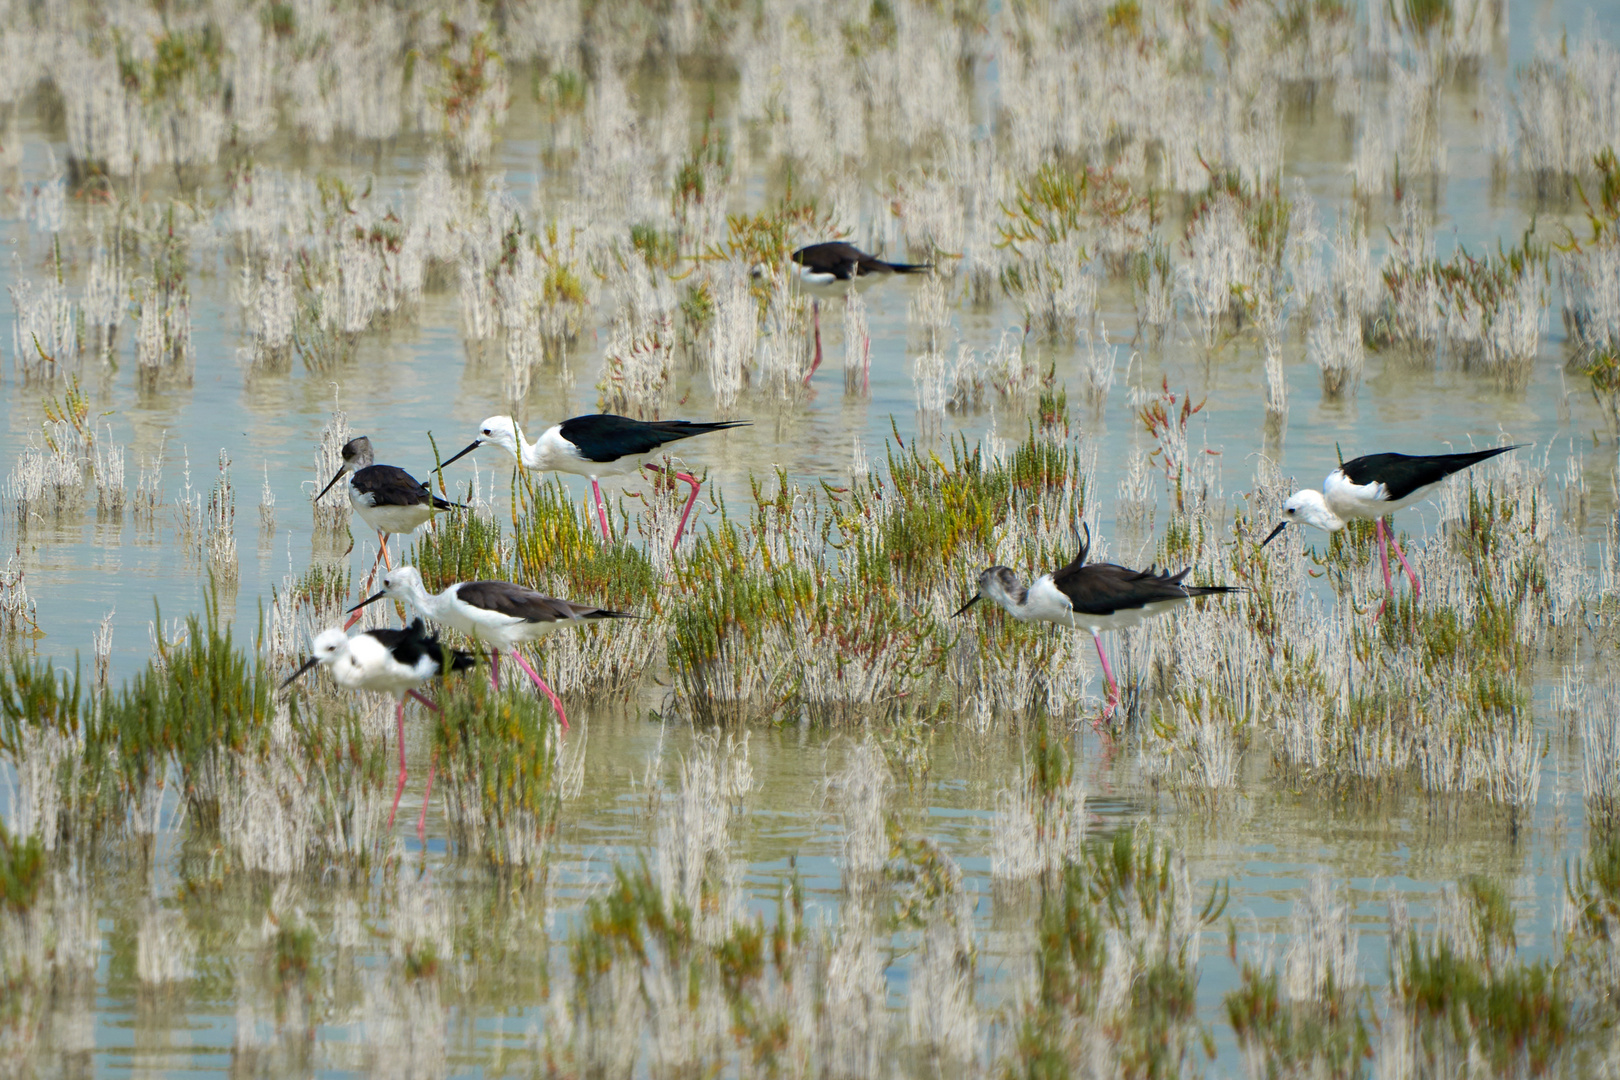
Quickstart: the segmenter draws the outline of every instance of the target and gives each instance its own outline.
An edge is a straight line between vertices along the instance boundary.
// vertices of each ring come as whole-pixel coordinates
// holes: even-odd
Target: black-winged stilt
[[[932,268],[932,264],[893,263],[877,258],[844,241],[832,241],[805,246],[792,253],[791,258],[800,282],[812,288],[825,288],[868,281],[880,276],[926,272]],[[814,356],[811,367],[804,379],[806,386],[822,362],[823,352],[819,314],[819,299],[812,297],[812,312],[814,335]]]
[[[427,486],[398,467],[374,463],[374,453],[368,437],[360,436],[349,441],[341,448],[342,464],[337,474],[315,498],[316,503],[345,476],[349,475],[347,493],[352,508],[379,536],[379,552],[371,570],[373,576],[378,562],[391,566],[386,544],[389,534],[410,534],[441,511],[466,508],[433,494]]]
[[[582,627],[593,621],[637,617],[630,614],[548,597],[522,585],[501,581],[456,582],[437,594],[428,592],[417,569],[406,565],[384,573],[381,591],[351,608],[352,613],[386,596],[401,600],[428,617],[492,646],[491,663],[492,686],[499,688],[499,650],[508,649],[521,668],[552,702],[563,730],[569,727],[561,700],[529,664],[516,647],[521,643],[535,641],[564,626]]]
[[[312,640],[312,655],[282,684],[283,689],[318,664],[327,667],[336,683],[345,689],[381,692],[396,697],[396,720],[399,755],[398,781],[388,823],[391,829],[407,777],[404,743],[403,709],[407,695],[436,712],[438,707],[415,689],[447,670],[463,670],[477,664],[477,658],[470,653],[445,649],[434,635],[426,634],[421,617],[403,629],[373,629],[351,637],[338,627],[321,632]],[[425,816],[433,778],[431,767],[427,791],[417,829],[419,840],[425,842]]]
[[[493,416],[482,421],[477,439],[441,464],[441,469],[489,441],[504,448],[528,470],[565,472],[590,478],[604,540],[610,539],[605,507],[598,483],[598,477],[631,474],[643,468],[664,471],[663,467],[650,463],[664,445],[698,435],[749,425],[749,421],[692,422],[683,420],[641,421],[609,414],[593,414],[572,418],[545,430],[532,444],[525,440],[515,420],[509,416]],[[699,493],[699,481],[689,474],[676,472],[674,476],[692,487],[671,547],[677,546]]]
[[[1421,595],[1421,585],[1391,529],[1387,530],[1382,519],[1431,495],[1447,477],[1482,461],[1518,448],[1514,445],[1462,453],[1421,456],[1387,453],[1362,456],[1345,463],[1328,475],[1321,493],[1307,488],[1294,493],[1283,506],[1283,518],[1262,542],[1262,548],[1291,524],[1309,525],[1332,533],[1344,529],[1350,520],[1374,520],[1387,597],[1379,609],[1380,615],[1394,590],[1388,561],[1388,545],[1393,544],[1400,563],[1412,583],[1415,598]]]
[[[809,285],[829,285],[836,282],[880,275],[918,273],[930,270],[933,264],[913,264],[889,262],[863,252],[851,244],[841,241],[832,241],[805,246],[792,253],[791,257],[801,281]]]
[[[1071,563],[1052,573],[1040,575],[1026,589],[1013,569],[993,565],[980,575],[978,592],[952,616],[960,616],[981,599],[990,599],[1020,621],[1042,621],[1091,632],[1109,689],[1108,699],[1098,724],[1108,721],[1119,700],[1119,692],[1100,639],[1101,632],[1135,626],[1191,601],[1194,597],[1240,591],[1232,586],[1198,586],[1181,584],[1191,567],[1177,573],[1134,570],[1114,564],[1086,564],[1090,543],[1089,525],[1083,539],[1075,532],[1080,551]]]

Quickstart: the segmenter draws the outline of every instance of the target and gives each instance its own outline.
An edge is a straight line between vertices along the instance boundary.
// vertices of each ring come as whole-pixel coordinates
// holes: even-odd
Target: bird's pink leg
[[[396,792],[391,808],[388,824],[389,828],[393,827],[396,811],[406,784],[407,775],[404,745],[404,725],[403,721],[404,699],[402,696],[397,703],[396,714],[399,760],[399,771]]]
[[[1119,702],[1120,697],[1117,685],[1101,642],[1100,636],[1094,633],[1094,641],[1109,690],[1104,709],[1099,719],[1095,722],[1094,727],[1099,727],[1108,721]]]
[[[1398,557],[1400,564],[1407,574],[1414,589],[1414,602],[1421,594],[1421,584],[1417,576],[1410,566],[1398,541],[1391,526],[1389,533],[1389,539]]]
[[[1393,592],[1391,573],[1388,560],[1388,551],[1385,527],[1381,518],[1375,521],[1375,531],[1379,545],[1382,571],[1383,576],[1386,586],[1386,596],[1375,615],[1375,619],[1381,616]]]
[[[389,570],[393,568],[388,555],[387,542],[387,534],[379,532],[379,552],[368,575],[366,582],[361,591],[362,596],[370,594],[376,575],[376,571],[379,563],[385,564]],[[351,629],[363,616],[363,609],[353,613],[343,626],[344,631]]]
[[[815,350],[812,366],[803,381],[805,386],[809,385],[814,374],[821,365],[823,358],[823,351],[819,312],[819,299],[812,298],[812,306]]]
[[[512,656],[516,661],[542,691],[548,696],[556,711],[562,728],[567,731],[569,725],[560,699],[528,663],[517,648],[512,648]]]
[[[425,845],[425,819],[431,796],[431,792],[436,768],[437,754],[436,749],[431,760],[426,789],[417,828],[419,842]],[[434,712],[440,712],[439,708],[430,700],[415,690],[409,690],[406,694]]]
[[[492,689],[498,692],[499,688],[499,670],[500,654],[498,649],[491,651],[491,665]]]
[[[604,501],[600,490],[598,480],[592,476],[591,481],[604,542],[611,540]]]
[[[425,845],[425,823],[427,811],[430,803],[431,793],[435,774],[437,758],[437,751],[435,750],[430,761],[430,766],[424,798],[417,828],[419,842]]]
[[[699,494],[700,483],[695,477],[685,473],[677,472],[673,474],[677,480],[685,482],[692,487],[671,546],[672,551],[676,550]],[[646,464],[646,468],[660,472],[669,473],[670,471],[656,465]]]

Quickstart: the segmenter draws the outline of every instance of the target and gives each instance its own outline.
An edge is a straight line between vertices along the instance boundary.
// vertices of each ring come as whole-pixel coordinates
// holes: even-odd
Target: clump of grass
[[[211,588],[203,616],[189,615],[183,640],[160,647],[160,653],[129,685],[105,699],[93,736],[101,753],[116,749],[116,774],[125,792],[132,797],[163,776],[167,761],[175,762],[191,818],[207,828],[217,827],[225,755],[263,755],[269,743],[274,681],[260,654],[250,658],[234,644],[232,628],[221,619],[217,596]]]
[[[649,556],[629,544],[602,544],[593,508],[573,499],[561,481],[536,482],[526,473],[519,476],[514,506],[516,515],[513,545],[514,564],[529,581],[554,581],[567,590],[569,597],[623,610],[659,611],[657,573]],[[622,509],[619,515],[621,529],[626,527]]]
[[[500,877],[516,881],[542,880],[547,852],[556,828],[560,799],[557,786],[558,745],[557,724],[549,706],[524,687],[495,692],[483,678],[469,677],[443,701],[433,721],[431,745],[442,772],[450,835],[460,854],[478,860]]]

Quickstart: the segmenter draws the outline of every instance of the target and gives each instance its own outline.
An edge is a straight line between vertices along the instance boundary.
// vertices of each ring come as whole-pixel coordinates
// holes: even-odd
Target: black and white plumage
[[[526,470],[558,471],[590,478],[604,540],[610,539],[606,513],[598,482],[599,477],[632,474],[643,468],[662,469],[651,462],[667,444],[705,434],[748,425],[749,421],[698,422],[682,420],[642,421],[610,414],[594,414],[575,417],[546,429],[533,443],[527,442],[511,416],[491,416],[481,423],[477,439],[440,465],[441,469],[486,443],[493,443],[509,451]],[[700,483],[690,474],[674,474],[692,488],[671,547],[678,544],[697,497]]]
[[[802,282],[812,285],[825,285],[881,275],[918,273],[930,270],[933,265],[889,262],[866,253],[847,242],[833,241],[810,245],[793,252],[791,258]]]
[[[360,436],[349,441],[342,447],[342,465],[337,473],[315,498],[316,503],[347,474],[349,478],[347,491],[350,504],[355,513],[379,534],[378,561],[392,565],[387,552],[388,535],[412,533],[441,511],[466,508],[435,495],[426,485],[398,467],[374,463],[374,453],[368,437]]]
[[[416,618],[408,627],[397,629],[376,628],[351,637],[338,627],[323,631],[312,640],[312,655],[282,684],[284,688],[317,665],[327,667],[336,683],[346,689],[385,693],[396,698],[396,721],[399,749],[398,783],[388,822],[391,828],[407,778],[404,745],[403,709],[406,696],[413,697],[432,710],[438,708],[416,689],[444,672],[467,670],[479,661],[473,654],[444,647],[436,636],[427,634],[422,618]],[[418,826],[419,839],[425,839],[426,796]],[[431,794],[431,772],[427,788]]]
[[[1418,596],[1422,587],[1392,532],[1385,527],[1383,518],[1427,498],[1452,474],[1519,447],[1514,445],[1476,451],[1438,455],[1413,455],[1382,453],[1354,458],[1327,475],[1321,493],[1307,488],[1296,492],[1283,504],[1283,517],[1261,544],[1266,546],[1290,524],[1309,525],[1332,533],[1344,529],[1351,520],[1374,520],[1387,592],[1393,592],[1387,550],[1391,543]]]
[[[1120,695],[1100,640],[1101,632],[1131,627],[1190,602],[1195,597],[1239,591],[1236,587],[1187,585],[1183,583],[1191,568],[1175,573],[1156,569],[1136,570],[1109,563],[1087,564],[1091,536],[1087,526],[1083,539],[1077,530],[1078,555],[1068,564],[1055,572],[1039,576],[1027,588],[1013,569],[995,565],[980,573],[978,592],[954,614],[959,617],[981,599],[991,600],[1020,621],[1038,621],[1087,630],[1093,637],[1110,691],[1100,722],[1108,720],[1117,704]]]
[[[406,565],[383,574],[382,590],[354,607],[353,612],[388,596],[400,600],[425,615],[492,647],[491,683],[498,688],[500,649],[507,648],[529,677],[551,699],[563,729],[568,729],[567,719],[560,699],[520,654],[517,645],[538,640],[563,627],[581,627],[595,621],[630,618],[634,615],[546,596],[525,586],[503,581],[456,582],[437,594],[428,592],[418,570]]]

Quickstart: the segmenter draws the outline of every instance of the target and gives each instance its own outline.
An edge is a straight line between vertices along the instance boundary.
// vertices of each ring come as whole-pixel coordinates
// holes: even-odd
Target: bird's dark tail
[[[887,262],[883,264],[892,272],[904,274],[925,272],[933,269],[933,264],[912,264]]]
[[[605,609],[592,609],[578,612],[578,617],[588,620],[613,619],[638,619],[642,616],[631,613]]]
[[[1526,444],[1516,444],[1507,446],[1495,447],[1482,450],[1435,456],[1434,461],[1443,462],[1447,475],[1460,471],[1478,463],[1519,448]]]
[[[1247,591],[1244,587],[1238,586],[1215,585],[1211,586],[1186,585],[1182,587],[1188,595],[1194,597]]]
[[[742,426],[750,426],[752,421],[742,420],[729,421],[664,421],[653,424],[661,434],[668,436],[670,440],[686,438]]]

